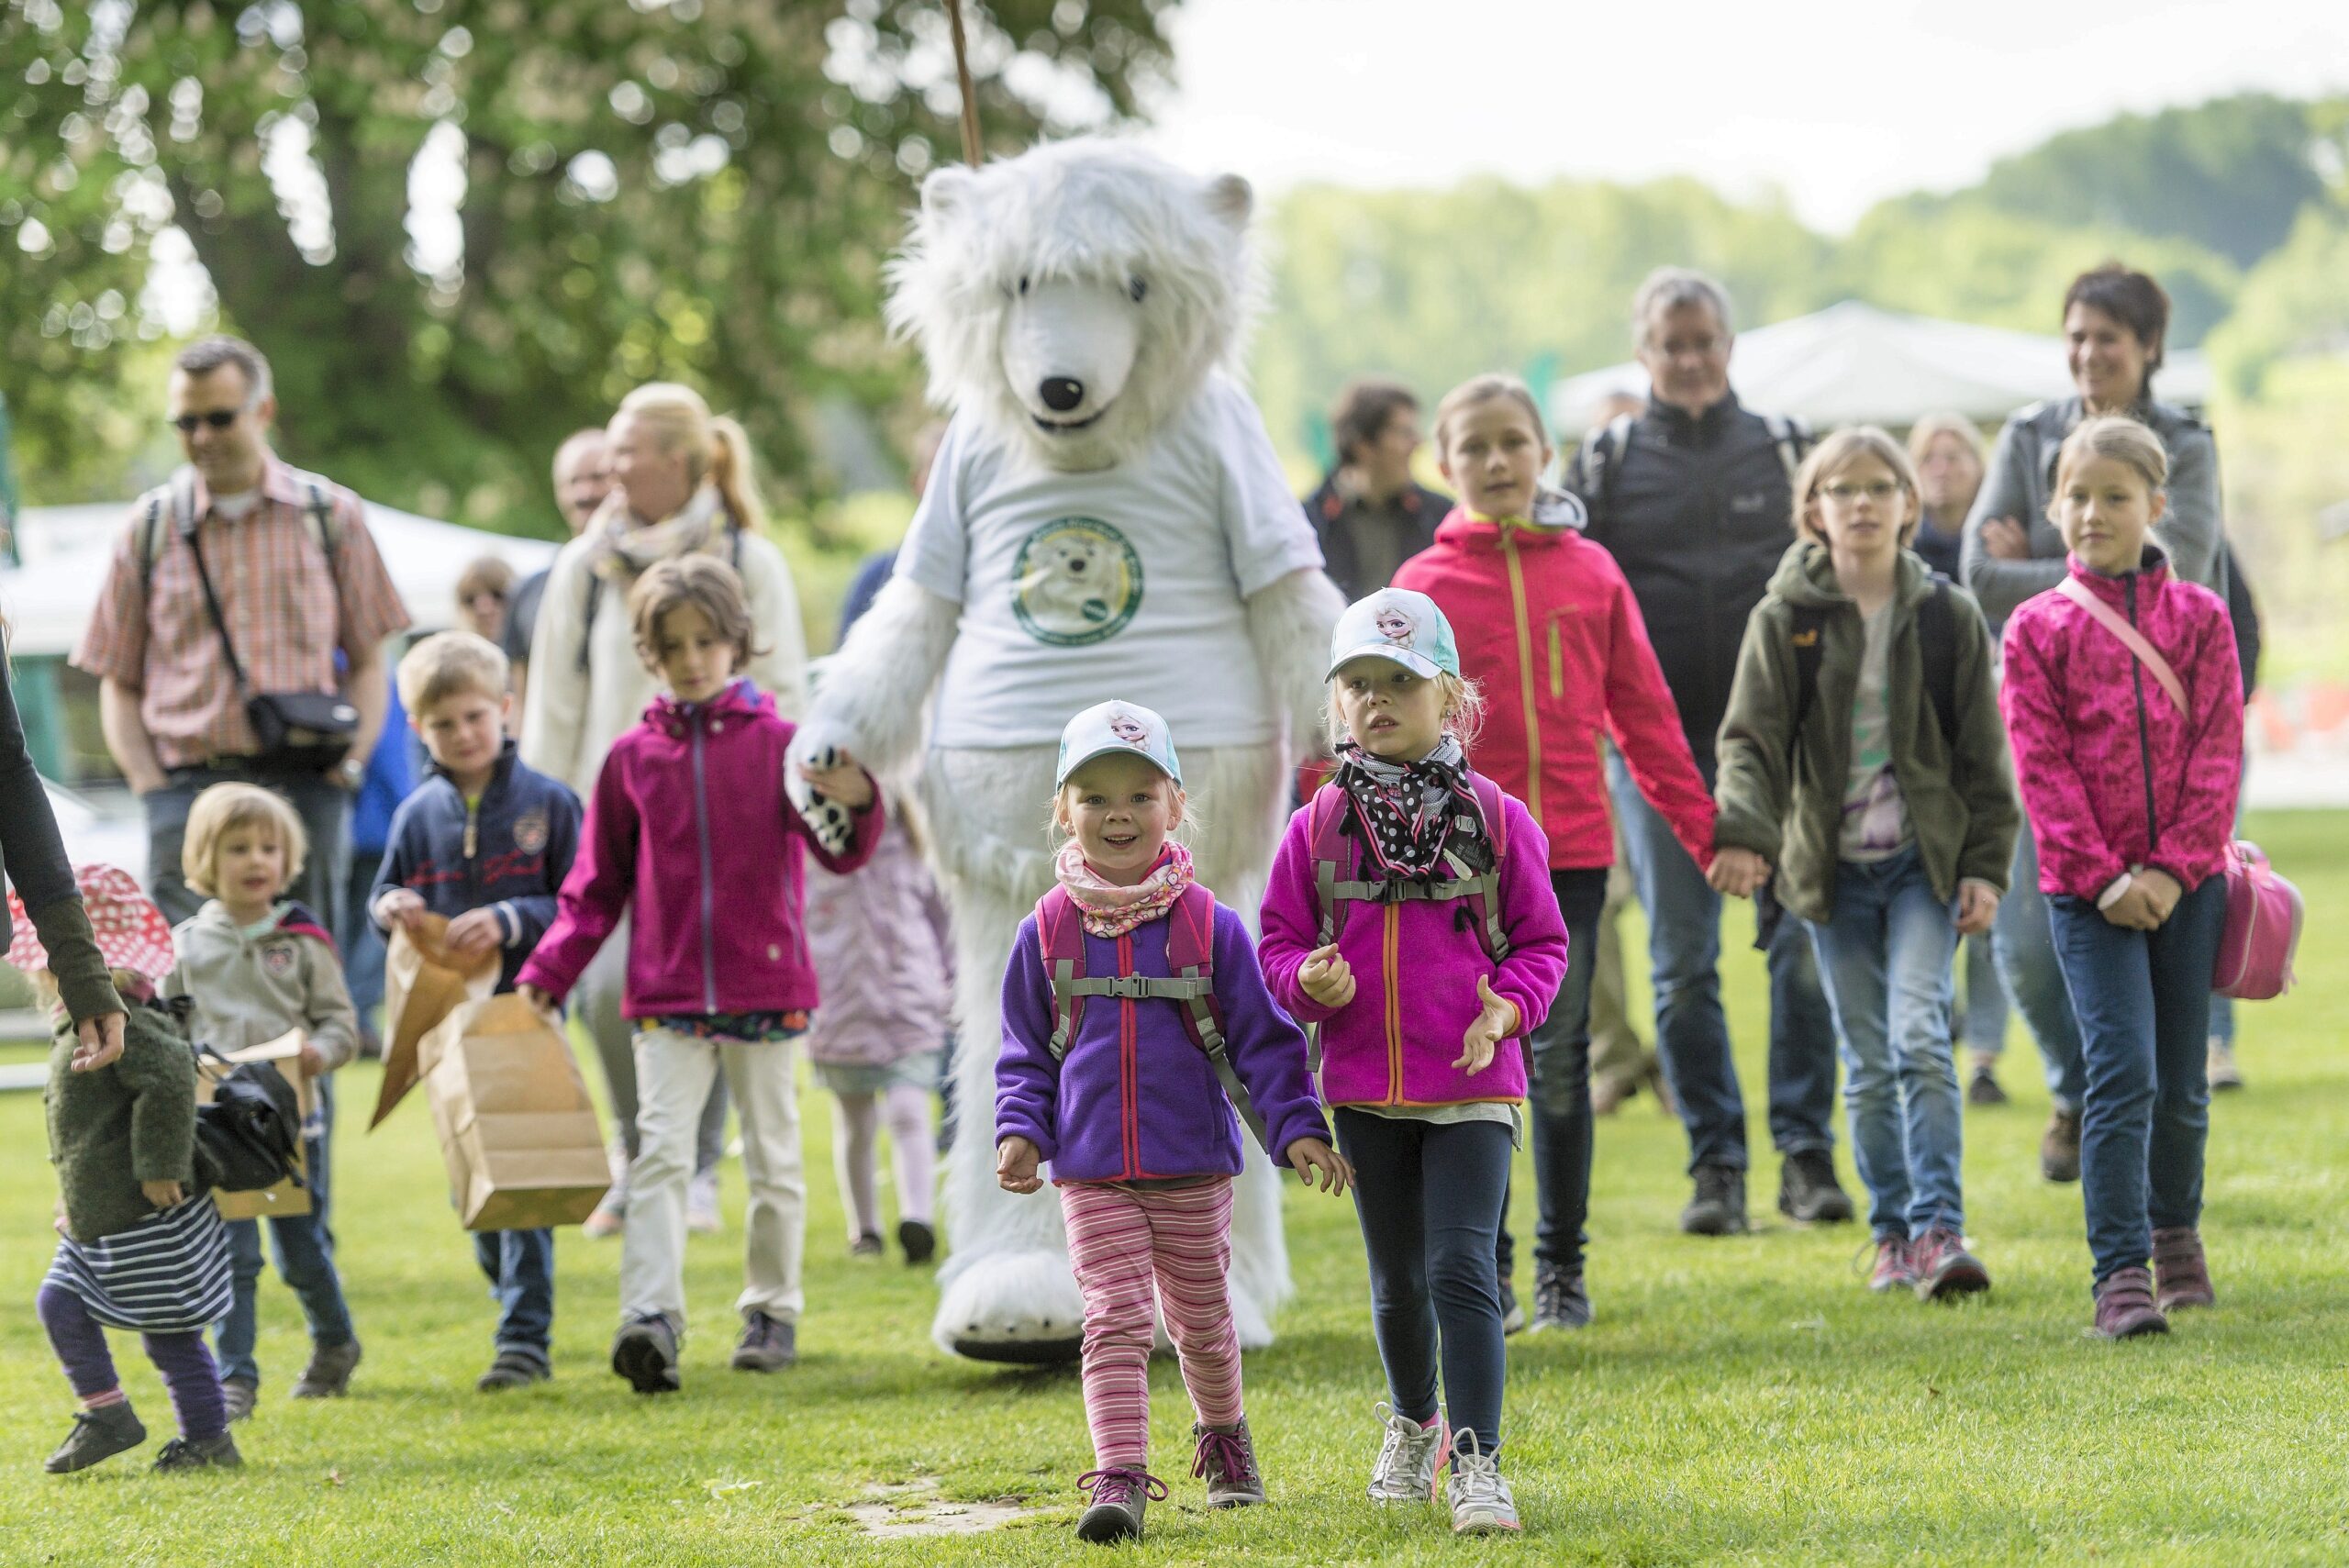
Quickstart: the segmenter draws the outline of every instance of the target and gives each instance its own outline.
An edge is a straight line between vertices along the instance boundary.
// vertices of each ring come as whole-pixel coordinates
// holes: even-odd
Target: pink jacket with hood
[[[557,918],[516,981],[562,998],[625,914],[633,910],[622,1012],[632,1019],[813,1009],[819,996],[804,921],[804,857],[810,850],[833,871],[851,871],[870,858],[885,819],[880,800],[853,817],[854,840],[846,856],[829,856],[785,795],[785,752],[796,727],[777,715],[772,698],[742,678],[706,703],[684,704],[664,694],[613,744],[596,783],[573,868],[562,887]]]
[[[2095,900],[2123,873],[2138,867],[2163,870],[2188,892],[2221,869],[2234,821],[2243,735],[2242,670],[2225,603],[2209,589],[2173,578],[2162,551],[2149,544],[2139,570],[2117,577],[2102,575],[2071,557],[2069,574],[2130,622],[2172,666],[2185,688],[2188,708],[2181,714],[2123,644],[2080,606],[2052,589],[2023,603],[2008,621],[2004,636],[2002,704],[2021,790],[2037,841],[2042,891]]]

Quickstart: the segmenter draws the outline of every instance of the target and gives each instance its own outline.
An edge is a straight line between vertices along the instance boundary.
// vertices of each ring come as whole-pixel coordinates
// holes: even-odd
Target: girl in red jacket
[[[1580,534],[1581,506],[1569,495],[1539,492],[1538,477],[1553,455],[1536,404],[1521,381],[1497,373],[1473,379],[1448,394],[1437,409],[1433,435],[1442,473],[1462,496],[1428,550],[1404,564],[1394,584],[1429,595],[1457,629],[1462,673],[1483,689],[1486,714],[1471,764],[1523,802],[1548,839],[1551,884],[1570,937],[1567,975],[1544,1023],[1531,1033],[1530,1096],[1539,1203],[1534,1329],[1585,1327],[1593,1315],[1584,1279],[1585,1230],[1592,1157],[1588,1018],[1591,979],[1613,843],[1599,741],[1612,739],[1640,786],[1702,869],[1711,859],[1716,808],[1696,766],[1635,600],[1612,556]]]
[[[2243,731],[2242,672],[2225,602],[2204,587],[2176,579],[2148,533],[2164,516],[2167,459],[2161,439],[2132,419],[2106,416],[2083,422],[2062,445],[2049,511],[2070,551],[2068,578],[2018,608],[2005,628],[2002,705],[2049,901],[2056,954],[2080,1024],[2087,1078],[2082,1139],[2082,1187],[2094,1269],[2095,1331],[2110,1339],[2167,1331],[2166,1312],[2215,1300],[2198,1231],[2209,1096],[2204,1066],[2211,980],[2226,910],[2222,864],[2234,817]]]

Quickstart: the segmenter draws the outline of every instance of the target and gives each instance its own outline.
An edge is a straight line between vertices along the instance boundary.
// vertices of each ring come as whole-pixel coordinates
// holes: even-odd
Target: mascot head
[[[920,345],[929,365],[930,399],[986,424],[1057,470],[1103,469],[1126,458],[1194,394],[1211,368],[1235,360],[1260,289],[1245,239],[1252,193],[1240,176],[1197,179],[1128,141],[1086,138],[1046,144],[979,170],[945,166],[927,178],[905,248],[889,268],[891,326]]]

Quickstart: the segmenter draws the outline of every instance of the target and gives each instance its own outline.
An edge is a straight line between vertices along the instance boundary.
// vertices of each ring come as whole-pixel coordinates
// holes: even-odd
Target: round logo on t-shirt
[[[1066,517],[1051,521],[1033,530],[1020,545],[1013,568],[1013,610],[1020,627],[1040,642],[1059,648],[1096,644],[1113,636],[1130,623],[1144,595],[1143,570],[1137,551],[1114,526],[1089,517]]]

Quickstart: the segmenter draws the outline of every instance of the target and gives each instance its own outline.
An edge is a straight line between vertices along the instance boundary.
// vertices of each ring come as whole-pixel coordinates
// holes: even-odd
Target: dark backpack
[[[214,1099],[197,1107],[195,1131],[197,1187],[229,1193],[266,1190],[290,1179],[300,1184],[298,1163],[302,1121],[295,1089],[273,1065],[264,1062],[231,1064],[207,1047],[197,1047],[201,1071],[206,1061],[227,1070],[214,1080]]]
[[[1613,525],[1616,485],[1620,465],[1629,453],[1636,414],[1620,414],[1589,436],[1581,456],[1584,485],[1588,494],[1583,497],[1588,516],[1584,526],[1603,519],[1606,526]],[[1812,441],[1807,423],[1790,416],[1762,416],[1790,484]]]

